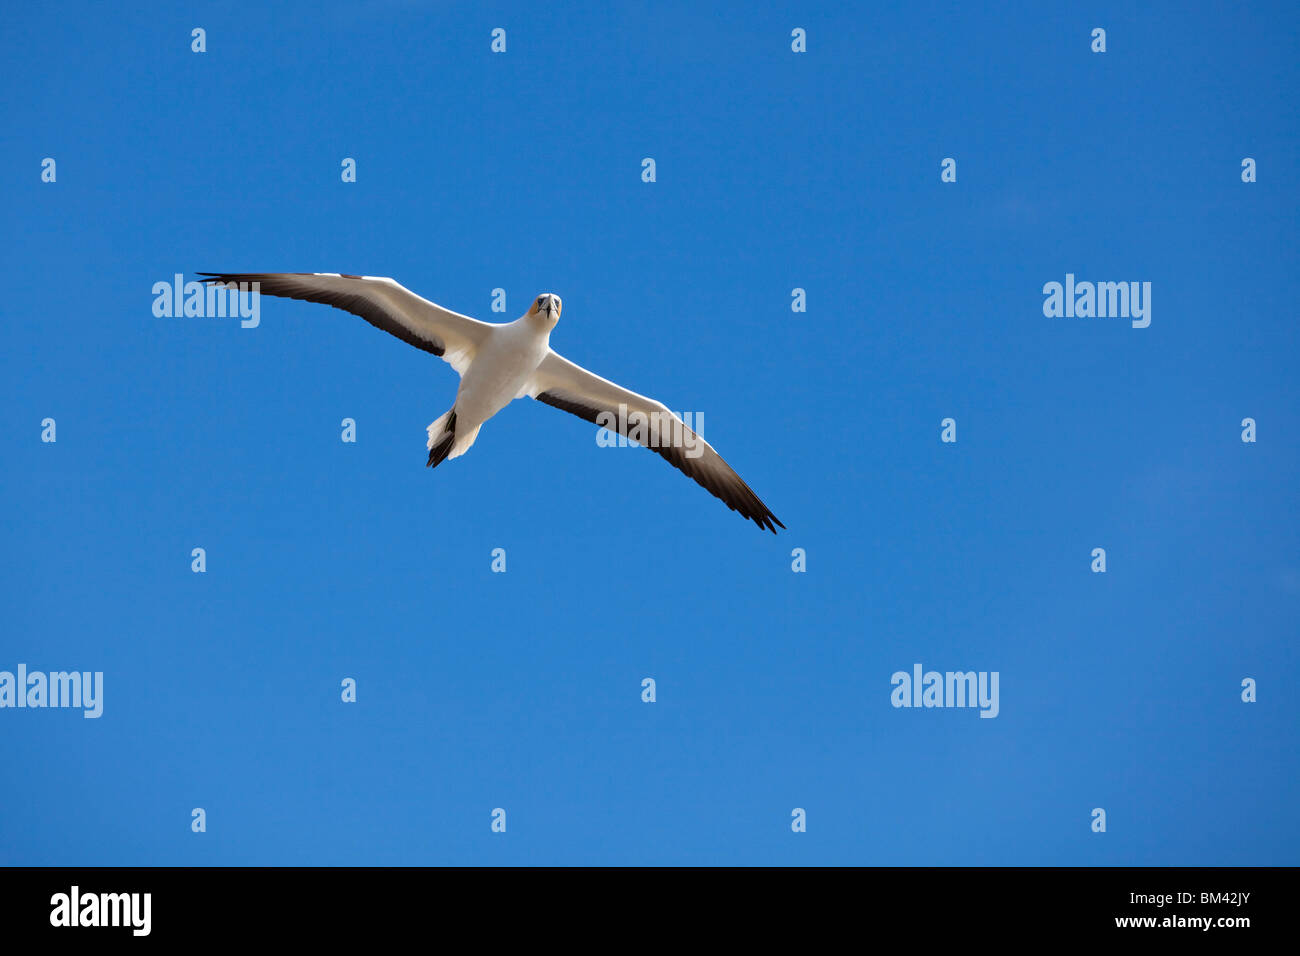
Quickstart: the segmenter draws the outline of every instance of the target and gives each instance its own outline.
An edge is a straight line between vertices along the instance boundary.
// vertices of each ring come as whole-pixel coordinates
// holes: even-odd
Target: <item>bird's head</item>
[[[559,320],[562,307],[561,298],[557,295],[549,293],[544,293],[535,298],[527,315],[540,320],[552,329]]]

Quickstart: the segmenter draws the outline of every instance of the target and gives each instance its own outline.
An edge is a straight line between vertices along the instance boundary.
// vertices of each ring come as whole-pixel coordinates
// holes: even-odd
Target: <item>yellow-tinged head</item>
[[[530,317],[539,317],[553,327],[558,322],[562,308],[562,301],[559,296],[551,293],[545,293],[540,295],[533,301],[527,314]]]

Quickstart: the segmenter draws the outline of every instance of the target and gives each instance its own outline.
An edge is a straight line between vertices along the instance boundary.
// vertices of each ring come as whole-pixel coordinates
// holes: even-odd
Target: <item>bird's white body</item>
[[[512,323],[490,324],[454,312],[418,296],[391,279],[330,273],[215,273],[204,280],[227,287],[237,285],[255,292],[323,303],[359,315],[377,327],[446,361],[462,378],[453,407],[427,427],[428,466],[433,467],[465,453],[474,443],[482,425],[514,399],[528,396],[642,443],[636,422],[669,422],[672,442],[646,445],[733,509],[773,534],[781,523],[716,451],[662,404],[593,374],[550,349],[549,340],[563,309],[559,296],[547,293],[535,298],[526,314]]]
[[[462,376],[454,406],[456,417],[456,438],[447,457],[454,458],[463,454],[473,444],[482,425],[514,399],[525,396],[539,366],[550,350],[549,337],[553,322],[546,321],[544,312],[526,315],[511,323],[493,326],[475,352],[469,366]],[[446,415],[429,426],[429,448],[433,447],[440,432],[440,423],[445,425]]]

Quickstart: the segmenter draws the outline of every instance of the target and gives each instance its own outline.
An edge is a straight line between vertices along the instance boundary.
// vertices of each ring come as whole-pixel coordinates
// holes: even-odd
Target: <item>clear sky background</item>
[[[0,710],[0,863],[34,864],[1298,864],[1297,699],[1300,572],[1297,350],[1297,11],[1294,3],[856,4],[311,3],[24,6],[7,11],[0,62],[4,349],[0,350],[0,669],[104,671],[105,712]],[[646,450],[598,448],[592,425],[526,399],[489,421],[469,455],[428,471],[424,427],[452,404],[454,371],[354,317],[327,307],[266,297],[256,330],[230,319],[154,318],[152,284],[203,270],[387,274],[446,307],[495,321],[514,319],[541,290],[564,296],[553,347],[610,379],[704,417],[703,433],[789,528],[762,533]],[[890,675],[920,662],[928,669],[1000,672],[1000,714],[892,708]],[[1152,322],[1044,318],[1042,286],[1070,272],[1082,279],[1152,282]],[[492,28],[507,29],[507,53],[489,52]],[[958,182],[940,183],[942,158],[957,159]],[[207,29],[207,53],[191,53],[191,28]],[[790,51],[792,28],[807,29],[807,54]],[[1107,29],[1107,53],[1090,52],[1092,28]],[[1258,183],[1241,182],[1242,158],[1258,161]],[[1089,571],[1094,547],[1107,549],[1107,573]],[[507,290],[507,314],[489,312],[495,287]],[[207,573],[191,573],[192,548],[206,548]],[[42,158],[57,160],[57,183],[41,183]],[[357,183],[341,182],[342,158],[357,159]],[[1242,418],[1258,421],[1258,442],[1241,442]],[[507,573],[491,573],[492,549],[507,549]],[[957,443],[939,441],[944,417],[957,420]],[[358,681],[357,703],[339,700],[344,677]],[[1258,703],[1240,701],[1245,677],[1258,680]],[[657,160],[657,183],[641,182],[642,158]],[[642,678],[657,680],[657,703],[641,702]],[[190,832],[194,807],[207,810],[207,833]],[[790,832],[794,807],[807,810],[807,833]],[[807,313],[791,312],[793,288],[807,289]],[[344,417],[357,421],[357,443],[339,440]],[[41,442],[43,418],[57,420],[57,443]],[[495,807],[507,810],[507,833],[490,832]]]

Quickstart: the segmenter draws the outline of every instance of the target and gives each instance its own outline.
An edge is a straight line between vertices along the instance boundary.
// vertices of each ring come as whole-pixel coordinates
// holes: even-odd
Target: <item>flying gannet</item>
[[[515,398],[528,396],[624,435],[628,439],[652,449],[739,514],[776,534],[776,526],[785,527],[720,455],[663,404],[616,385],[571,362],[550,348],[549,338],[561,315],[561,297],[548,293],[536,296],[526,314],[509,324],[486,323],[446,309],[412,293],[393,279],[342,274],[282,273],[198,273],[203,281],[225,288],[250,288],[266,294],[327,304],[352,313],[413,346],[441,357],[462,377],[453,407],[427,427],[428,467],[464,454],[474,443],[482,425]],[[648,420],[668,426],[651,432],[658,440],[647,442],[644,425]]]

